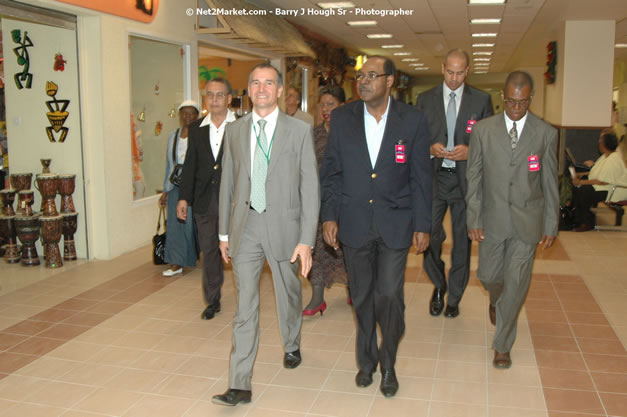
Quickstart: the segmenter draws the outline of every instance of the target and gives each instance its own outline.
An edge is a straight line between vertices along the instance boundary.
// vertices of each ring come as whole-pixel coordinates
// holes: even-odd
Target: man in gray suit
[[[479,256],[478,277],[490,296],[489,317],[496,329],[492,346],[495,351],[493,366],[497,368],[510,368],[512,363],[510,353],[516,336],[518,315],[522,307],[529,287],[535,251],[538,243],[545,249],[552,246],[558,230],[559,195],[557,181],[557,130],[527,111],[533,95],[533,80],[527,72],[515,71],[508,75],[502,95],[504,102],[505,112],[486,119],[476,124],[471,135],[467,172],[468,188],[466,196],[468,237],[479,242]]]
[[[251,378],[259,341],[259,280],[266,259],[271,269],[276,299],[280,331],[284,350],[284,368],[295,368],[301,363],[300,344],[300,333],[302,322],[301,284],[297,274],[296,260],[300,258],[301,274],[306,277],[311,267],[320,204],[318,175],[311,127],[305,123],[279,112],[277,104],[283,90],[282,76],[278,70],[267,62],[253,67],[249,77],[249,91],[254,111],[229,126],[224,145],[223,165],[219,201],[219,234],[222,257],[226,263],[232,260],[237,294],[237,309],[233,324],[233,347],[231,352],[229,389],[223,394],[213,396],[213,402],[230,406],[251,401]]]
[[[445,316],[452,318],[459,315],[459,304],[469,279],[471,243],[468,239],[466,225],[466,208],[464,200],[466,189],[466,171],[469,137],[475,122],[493,114],[490,96],[464,83],[470,64],[468,53],[460,49],[452,49],[447,55],[442,65],[443,83],[419,95],[417,101],[417,107],[425,113],[429,122],[430,144],[433,178],[432,226],[430,245],[424,256],[424,269],[435,286],[429,307],[430,315],[439,316],[444,308],[444,296],[448,289],[449,293]],[[442,260],[442,245],[446,237],[443,225],[444,216],[450,207],[453,240],[448,285],[446,279],[445,264]]]

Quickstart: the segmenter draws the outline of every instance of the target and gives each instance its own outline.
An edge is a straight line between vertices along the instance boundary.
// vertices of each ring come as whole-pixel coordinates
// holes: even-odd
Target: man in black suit
[[[183,175],[177,208],[177,218],[187,222],[187,205],[193,206],[194,219],[197,225],[199,246],[203,256],[203,267],[202,282],[204,299],[207,305],[200,317],[205,320],[212,319],[220,309],[221,288],[224,280],[223,266],[219,249],[218,226],[218,200],[221,174],[222,142],[227,123],[235,120],[235,114],[227,108],[232,101],[232,92],[230,84],[226,79],[216,78],[207,83],[205,103],[210,113],[204,118],[189,125],[189,143],[183,170]]]
[[[383,57],[373,55],[356,75],[361,100],[333,110],[327,150],[321,168],[321,175],[323,236],[328,245],[338,248],[338,238],[342,242],[349,278],[352,299],[357,319],[357,335],[356,348],[359,371],[356,377],[356,386],[365,387],[372,383],[372,375],[379,362],[382,371],[381,391],[387,397],[395,395],[399,387],[394,368],[399,341],[404,331],[404,274],[409,248],[414,243],[418,252],[423,252],[428,246],[431,227],[431,171],[429,165],[429,136],[426,116],[415,108],[390,98],[395,72],[394,63]],[[380,349],[377,342],[376,323],[381,327],[382,339]]]
[[[433,195],[431,241],[424,257],[424,269],[435,286],[430,304],[430,315],[439,316],[444,308],[444,294],[449,291],[445,315],[452,318],[459,315],[459,304],[469,279],[471,241],[468,238],[466,227],[466,207],[464,199],[467,187],[465,177],[469,139],[474,123],[493,114],[490,95],[464,84],[469,68],[469,55],[461,49],[453,49],[448,53],[442,66],[444,82],[418,96],[417,107],[425,112],[429,123],[433,176]],[[448,285],[446,281],[445,264],[441,259],[442,245],[446,237],[443,225],[444,216],[450,206],[453,240]]]

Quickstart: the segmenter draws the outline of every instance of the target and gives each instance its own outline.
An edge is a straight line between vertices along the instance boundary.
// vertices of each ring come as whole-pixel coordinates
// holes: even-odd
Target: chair
[[[627,206],[627,200],[618,201],[612,202],[612,197],[615,192],[617,188],[627,188],[626,186],[616,184],[612,184],[612,188],[608,193],[606,199],[603,203],[605,207],[613,212],[615,216],[615,220],[614,225],[595,225],[595,230],[600,231],[627,231],[627,227],[622,225],[622,220],[625,210],[625,206]],[[597,208],[595,211],[604,210],[601,208]]]

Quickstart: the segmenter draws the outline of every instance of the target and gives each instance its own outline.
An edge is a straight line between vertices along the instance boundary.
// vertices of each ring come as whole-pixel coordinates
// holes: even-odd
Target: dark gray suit
[[[424,269],[437,288],[446,288],[445,263],[441,260],[442,246],[446,236],[443,226],[443,221],[446,211],[450,206],[453,238],[453,246],[448,286],[449,290],[448,304],[452,306],[458,305],[468,282],[470,262],[470,242],[467,237],[464,195],[466,191],[466,161],[456,161],[455,172],[441,171],[443,158],[432,157],[433,181],[432,226],[430,246],[424,257]],[[468,85],[464,85],[461,101],[457,115],[454,141],[455,145],[468,145],[470,136],[467,128],[470,120],[477,121],[490,116],[493,114],[490,96]],[[440,143],[446,147],[448,139],[446,117],[443,94],[443,83],[419,95],[416,106],[427,114],[431,136],[430,144]]]
[[[556,236],[558,229],[559,196],[557,178],[557,130],[527,111],[527,119],[520,134],[517,147],[513,150],[503,114],[498,114],[478,123],[471,134],[467,172],[468,188],[466,196],[468,229],[483,229],[485,240],[479,243],[479,262],[478,275],[484,287],[489,291],[491,304],[496,307],[496,330],[492,347],[500,353],[510,352],[516,336],[517,318],[528,291],[536,246],[543,236]],[[538,156],[539,169],[530,166],[529,157]]]

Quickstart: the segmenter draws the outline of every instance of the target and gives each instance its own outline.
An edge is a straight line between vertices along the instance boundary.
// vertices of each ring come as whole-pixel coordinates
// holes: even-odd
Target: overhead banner
[[[59,2],[65,3],[106,13],[146,23],[152,22],[157,14],[159,4],[159,0],[118,0],[114,1],[108,0],[56,0]]]

